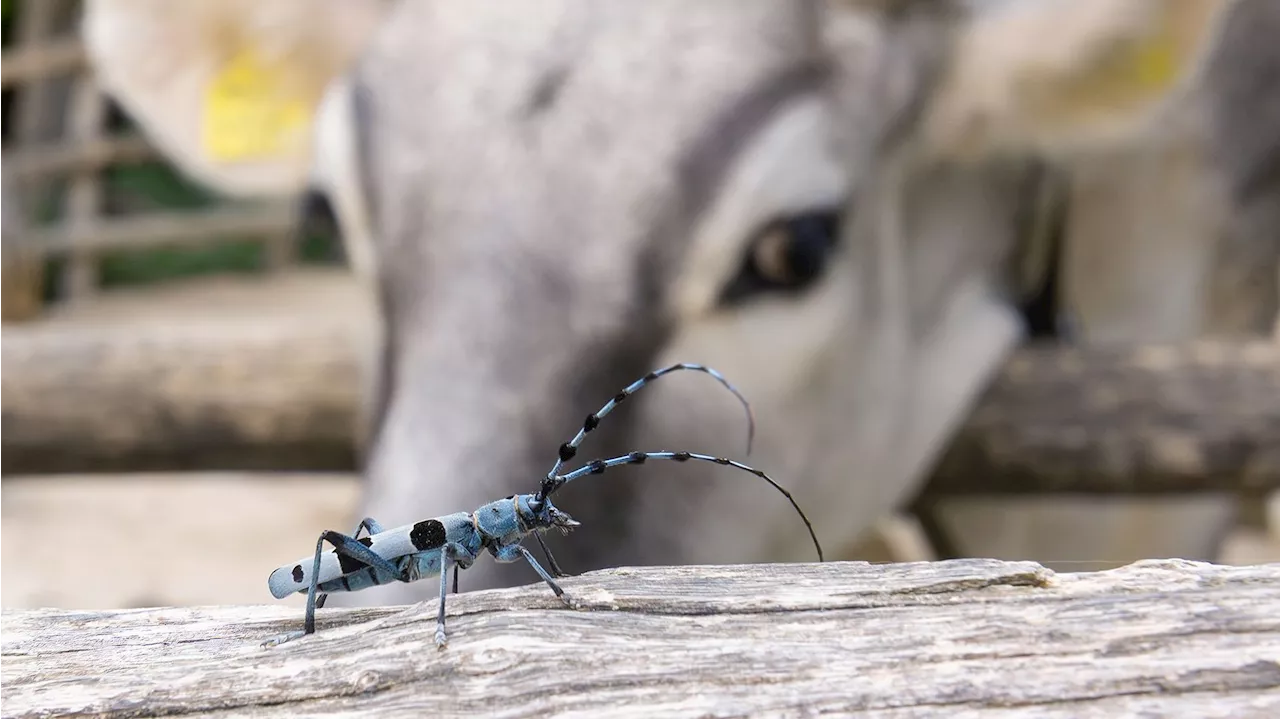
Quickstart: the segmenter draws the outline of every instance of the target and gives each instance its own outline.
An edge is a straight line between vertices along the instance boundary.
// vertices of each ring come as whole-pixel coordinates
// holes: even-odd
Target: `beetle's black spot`
[[[630,395],[624,391],[617,394],[613,399],[615,405],[619,404],[628,398]]]
[[[295,583],[299,583],[303,581],[304,577],[304,572],[302,566],[299,564],[293,567],[292,572],[292,578]]]
[[[495,515],[499,515],[501,513],[499,508],[497,507],[492,507],[491,509],[491,513]]]
[[[588,415],[584,421],[583,426],[584,432],[590,432],[598,426],[599,422],[599,417],[593,413]]]
[[[568,443],[563,443],[559,449],[559,457],[562,462],[566,462],[572,459],[576,455],[577,449]]]
[[[636,464],[643,464],[647,458],[646,454],[642,452],[637,451],[635,452],[631,452],[628,456],[629,463]]]
[[[431,519],[416,523],[410,533],[410,541],[419,552],[438,548],[444,545],[446,540],[446,533],[443,525],[439,520]]]
[[[660,375],[656,372],[650,372],[644,376],[644,382],[651,382],[657,379]]]
[[[510,495],[506,497],[505,496],[504,500],[510,500],[514,499],[515,495]]]
[[[343,575],[357,571],[366,566],[364,563],[343,553],[339,552],[338,547],[342,545],[348,538],[337,532],[327,530],[321,534],[325,540],[331,543],[335,548],[331,551],[337,556],[340,566],[340,570]]]
[[[686,461],[690,459],[690,452],[675,452],[672,459],[675,461],[682,462]]]
[[[367,566],[362,562],[345,554],[339,552],[335,549],[334,551],[339,561],[341,574],[345,575],[359,571]]]
[[[591,474],[602,474],[606,469],[606,464],[603,460],[597,459],[590,462],[589,465]]]
[[[718,457],[713,460],[718,464],[723,465],[730,465],[730,460],[722,457]]]

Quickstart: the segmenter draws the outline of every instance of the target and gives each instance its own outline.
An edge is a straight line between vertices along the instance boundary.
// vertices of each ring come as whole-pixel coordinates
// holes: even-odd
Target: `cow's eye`
[[[821,210],[779,218],[765,225],[750,242],[738,272],[725,288],[721,296],[721,304],[728,305],[740,303],[756,295],[768,293],[795,293],[802,292],[820,278],[835,253],[840,237],[840,213],[833,210]]]

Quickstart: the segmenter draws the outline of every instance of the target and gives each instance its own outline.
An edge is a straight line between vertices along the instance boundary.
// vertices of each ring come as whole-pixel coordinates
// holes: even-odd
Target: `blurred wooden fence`
[[[113,166],[163,160],[146,139],[112,121],[113,107],[92,76],[78,32],[81,4],[78,0],[29,0],[16,6],[0,68],[7,107],[3,171],[5,208],[4,219],[4,320],[23,320],[38,316],[45,290],[46,261],[56,260],[52,291],[59,300],[73,302],[95,295],[100,286],[102,257],[121,250],[144,250],[173,245],[190,246],[251,238],[264,244],[265,268],[275,270],[296,261],[295,213],[289,203],[239,203],[216,201],[206,207],[187,209],[111,207],[106,200],[102,175]]]

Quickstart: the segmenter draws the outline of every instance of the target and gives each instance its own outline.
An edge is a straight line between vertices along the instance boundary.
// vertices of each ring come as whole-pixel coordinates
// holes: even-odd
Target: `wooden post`
[[[2,262],[4,271],[4,319],[24,321],[38,316],[43,303],[44,259],[38,252],[20,242],[21,233],[30,225],[31,214],[49,195],[49,184],[24,185],[5,168],[5,243]],[[50,83],[47,77],[40,76],[29,81],[16,93],[14,110],[16,115],[15,139],[20,146],[40,140],[55,115]],[[16,16],[16,37],[18,48],[35,49],[53,31],[57,9],[55,1],[26,2]]]
[[[70,111],[69,137],[76,143],[89,143],[99,138],[105,116],[106,101],[91,73],[83,73],[75,80]],[[74,228],[88,228],[94,226],[102,201],[102,193],[97,168],[78,169],[72,176],[64,221]],[[68,302],[81,301],[96,293],[98,282],[98,269],[95,254],[88,247],[71,252],[60,279],[60,295]]]
[[[19,322],[32,320],[41,314],[43,301],[43,260],[40,253],[18,241],[25,231],[28,223],[23,215],[25,209],[19,201],[13,178],[6,172],[0,183],[4,210],[1,215],[3,244],[0,248],[0,269],[3,279],[0,290],[3,294],[2,307],[4,322]]]
[[[31,78],[26,86],[22,88],[21,99],[17,104],[18,119],[17,128],[18,140],[24,144],[40,138],[54,117],[50,96],[52,92],[48,76],[41,74]],[[57,3],[52,0],[45,2],[24,3],[17,15],[17,34],[18,46],[24,49],[35,48],[52,34],[57,16]]]
[[[267,234],[264,238],[264,263],[266,271],[276,273],[296,264],[300,252],[295,223],[291,223],[287,229]]]

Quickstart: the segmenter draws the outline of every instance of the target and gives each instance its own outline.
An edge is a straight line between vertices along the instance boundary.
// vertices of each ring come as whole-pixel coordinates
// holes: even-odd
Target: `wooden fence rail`
[[[70,37],[47,39],[46,24],[33,33],[27,33],[24,45],[16,49],[4,51],[0,58],[0,80],[5,88],[15,85],[37,82],[52,77],[84,71],[86,64],[86,53],[80,38]],[[31,7],[37,3],[27,5],[34,15],[43,11]],[[46,0],[43,4],[52,5]]]
[[[265,650],[263,640],[301,625],[299,609],[279,607],[203,607],[100,612],[43,610],[5,612],[3,640],[3,717],[94,716],[413,716],[812,716],[824,714],[884,717],[1065,717],[1160,716],[1261,718],[1280,716],[1280,564],[1238,568],[1176,560],[1146,561],[1107,572],[1057,575],[1035,563],[972,559],[892,565],[848,563],[613,569],[564,579],[564,588],[580,605],[567,610],[543,584],[449,596],[449,645],[441,652],[433,646],[436,605],[432,600],[409,608],[322,609],[318,634]]]
[[[241,469],[350,470],[358,398],[358,350],[366,338],[354,317],[324,323],[279,315],[219,323],[142,323],[58,331],[54,328],[8,328],[0,352],[5,403],[0,438],[4,473],[133,471],[143,469]],[[1019,351],[984,395],[935,472],[931,488],[947,494],[1056,492],[1165,493],[1216,489],[1260,493],[1280,488],[1280,343],[1261,340],[1242,344],[1212,342],[1119,349],[1029,347]]]
[[[92,139],[81,143],[50,143],[32,146],[9,153],[5,159],[5,170],[17,178],[29,181],[50,176],[98,170],[117,163],[142,161],[157,158],[157,153],[144,138],[137,136],[118,136]]]

